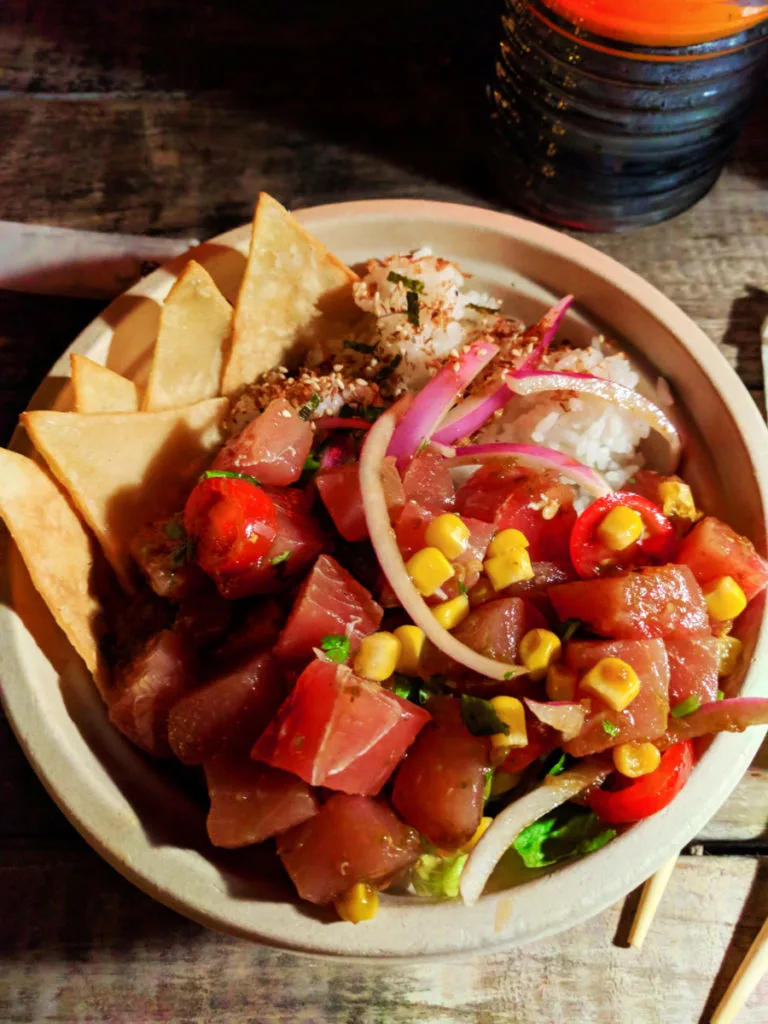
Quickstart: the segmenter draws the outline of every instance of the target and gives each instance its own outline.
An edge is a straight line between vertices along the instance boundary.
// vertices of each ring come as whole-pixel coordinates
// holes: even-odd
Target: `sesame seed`
[[[289,410],[283,410],[281,413],[282,417],[287,418],[291,418],[292,414],[293,413]]]

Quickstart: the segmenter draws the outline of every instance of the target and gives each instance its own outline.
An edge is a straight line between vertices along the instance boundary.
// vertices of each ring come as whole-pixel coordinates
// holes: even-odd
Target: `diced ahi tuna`
[[[707,517],[700,521],[682,542],[677,557],[677,561],[688,566],[700,584],[705,584],[717,578],[728,575],[735,579],[750,601],[768,585],[768,561],[758,554],[750,540],[736,533],[731,527],[714,517]]]
[[[253,749],[252,757],[296,774],[311,785],[364,795],[377,794],[429,718],[429,713],[376,684],[355,675],[347,666],[316,660],[303,671],[291,693]]]
[[[487,522],[493,523],[499,508],[518,484],[532,478],[532,471],[516,465],[499,465],[480,466],[460,487],[456,496],[457,508],[460,515],[468,515]]]
[[[171,748],[177,757],[186,765],[199,764],[221,752],[247,752],[266,727],[286,695],[282,675],[272,654],[265,651],[245,657],[236,667],[229,667],[206,683],[190,692],[174,705],[168,717],[168,736]]]
[[[277,600],[266,598],[258,601],[237,628],[227,635],[222,644],[216,649],[215,656],[217,663],[228,664],[244,656],[253,654],[266,648],[273,648],[287,617],[283,607]]]
[[[280,488],[264,487],[274,503],[277,517],[277,534],[268,552],[260,559],[246,570],[225,578],[220,576],[216,581],[220,594],[230,600],[259,594],[277,593],[289,587],[294,579],[302,575],[324,548],[324,537],[311,511],[311,500],[300,490],[293,488]]]
[[[716,637],[708,635],[692,637],[669,639],[665,642],[670,669],[669,701],[672,708],[691,697],[696,697],[703,703],[715,700],[718,692],[719,646]]]
[[[210,801],[207,829],[211,842],[217,847],[236,848],[258,843],[298,825],[317,814],[320,804],[311,787],[294,775],[253,761],[246,755],[236,756],[226,753],[205,761],[204,766]]]
[[[358,542],[367,539],[368,531],[363,508],[359,479],[359,468],[357,464],[339,466],[317,472],[315,482],[318,492],[340,535],[347,541]],[[402,482],[393,458],[384,458],[382,465],[381,478],[388,510],[392,521],[396,520],[402,509],[405,501]]]
[[[274,486],[287,486],[298,481],[312,445],[313,430],[309,422],[304,421],[290,403],[284,399],[274,399],[266,408],[262,414],[248,424],[241,432],[230,439],[217,456],[211,468],[217,470],[235,472],[253,476],[263,484]]]
[[[454,849],[469,840],[477,828],[483,811],[485,778],[490,766],[488,737],[473,736],[462,721],[459,698],[445,697],[429,701],[429,708],[435,718],[422,731],[396,775],[392,796],[393,805],[402,818],[438,846]]]
[[[172,753],[168,739],[168,717],[172,707],[189,691],[194,682],[192,658],[181,637],[169,630],[164,630],[151,639],[141,653],[120,673],[115,685],[114,693],[110,700],[109,717],[112,723],[135,744],[153,757],[169,757]]]
[[[534,628],[534,623],[530,623],[528,611],[523,599],[515,597],[500,597],[475,608],[452,632],[455,638],[479,653],[498,661],[515,663],[520,639],[529,628]],[[422,677],[427,678],[432,675],[450,675],[456,673],[455,663],[427,640],[423,649],[420,666]],[[535,625],[541,625],[541,620],[537,617]]]
[[[403,476],[405,501],[415,501],[434,513],[438,513],[452,510],[456,503],[454,487],[447,461],[435,448],[430,445],[412,459]]]
[[[402,823],[385,802],[364,797],[335,794],[311,819],[277,838],[278,853],[300,896],[315,904],[329,903],[355,884],[363,881],[381,889],[420,857],[420,841],[415,831]]]
[[[565,646],[565,662],[581,677],[599,661],[607,657],[620,658],[632,667],[638,675],[641,685],[640,693],[623,712],[616,712],[592,694],[577,688],[577,699],[589,699],[589,708],[582,732],[574,739],[563,745],[563,749],[574,756],[581,757],[627,742],[651,740],[662,735],[666,728],[669,709],[668,691],[669,685],[669,670],[664,642],[658,639],[643,640],[589,641],[572,641]],[[603,722],[613,725],[617,731],[606,732]]]
[[[179,515],[171,519],[152,522],[141,529],[134,537],[130,545],[131,554],[144,574],[151,588],[160,596],[177,603],[204,585],[206,577],[197,564],[187,558],[188,542],[183,523],[183,516]]]
[[[598,634],[619,639],[665,638],[695,635],[708,630],[709,619],[703,593],[688,566],[671,565],[650,567],[618,576],[567,583],[550,588],[549,596],[560,619],[577,618],[585,622]]]
[[[233,614],[233,604],[219,594],[212,582],[207,581],[205,586],[191,594],[181,602],[173,628],[196,650],[203,650],[212,646],[221,641],[230,627]]]
[[[318,559],[299,591],[292,610],[275,647],[276,656],[293,663],[312,659],[314,648],[320,648],[324,637],[331,635],[348,635],[352,651],[359,646],[360,639],[378,629],[383,617],[383,610],[364,587],[329,555],[323,554]]]

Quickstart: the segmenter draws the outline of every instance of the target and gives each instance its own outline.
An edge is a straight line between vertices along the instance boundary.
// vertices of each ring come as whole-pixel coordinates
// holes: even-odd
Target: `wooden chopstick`
[[[650,878],[645,882],[628,940],[630,946],[638,949],[642,947],[661,900],[678,860],[677,854],[667,862]]]
[[[711,1024],[731,1024],[742,1007],[754,990],[768,968],[768,919],[766,919],[715,1011],[711,1019]]]

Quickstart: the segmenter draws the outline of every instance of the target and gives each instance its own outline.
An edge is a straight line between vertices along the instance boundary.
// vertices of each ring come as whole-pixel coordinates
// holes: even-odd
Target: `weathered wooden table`
[[[249,219],[256,192],[265,188],[292,207],[360,197],[412,196],[498,206],[484,158],[483,84],[492,54],[496,5],[395,0],[368,10],[350,2],[253,4],[251,13],[234,15],[211,2],[164,3],[146,0],[115,9],[75,0],[7,0],[0,10],[0,218],[99,230],[206,237]],[[0,720],[0,1019],[14,1024],[43,1021],[143,1023],[152,1021],[289,1022],[293,1024],[502,1024],[621,1024],[705,1022],[768,911],[768,745],[734,795],[679,864],[643,952],[623,949],[633,899],[558,937],[520,950],[459,963],[378,968],[299,958],[209,932],[151,901],[99,860],[60,815],[28,767],[5,722]],[[728,355],[757,401],[762,401],[758,330],[768,308],[768,133],[764,118],[768,95],[715,190],[693,210],[670,223],[624,236],[596,236],[588,240],[645,276],[690,314]],[[0,435],[4,441],[40,376],[99,307],[81,300],[40,298],[0,292]],[[741,1013],[744,1024],[768,1022],[768,979]]]

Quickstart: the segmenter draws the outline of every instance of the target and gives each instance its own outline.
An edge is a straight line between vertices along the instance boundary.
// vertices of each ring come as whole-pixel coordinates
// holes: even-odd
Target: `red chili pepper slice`
[[[649,564],[664,564],[671,560],[677,544],[676,530],[657,505],[640,495],[628,492],[617,492],[596,500],[580,515],[573,527],[570,539],[570,556],[576,570],[582,578],[592,578],[620,569]],[[597,532],[598,527],[610,510],[621,505],[632,509],[642,516],[645,529],[643,537],[623,551],[619,552],[612,551],[600,541]]]
[[[268,551],[277,533],[277,518],[274,504],[269,496],[254,482],[247,479],[223,476],[206,478],[200,481],[189,496],[184,513],[185,527],[195,546],[195,557],[205,572],[212,576],[239,572],[250,567]]]
[[[589,795],[588,802],[592,810],[605,822],[619,824],[636,822],[656,813],[666,807],[684,786],[690,775],[694,765],[694,749],[692,741],[683,741],[667,749],[662,756],[660,764],[653,772],[632,781],[623,788],[614,790],[598,789]]]

